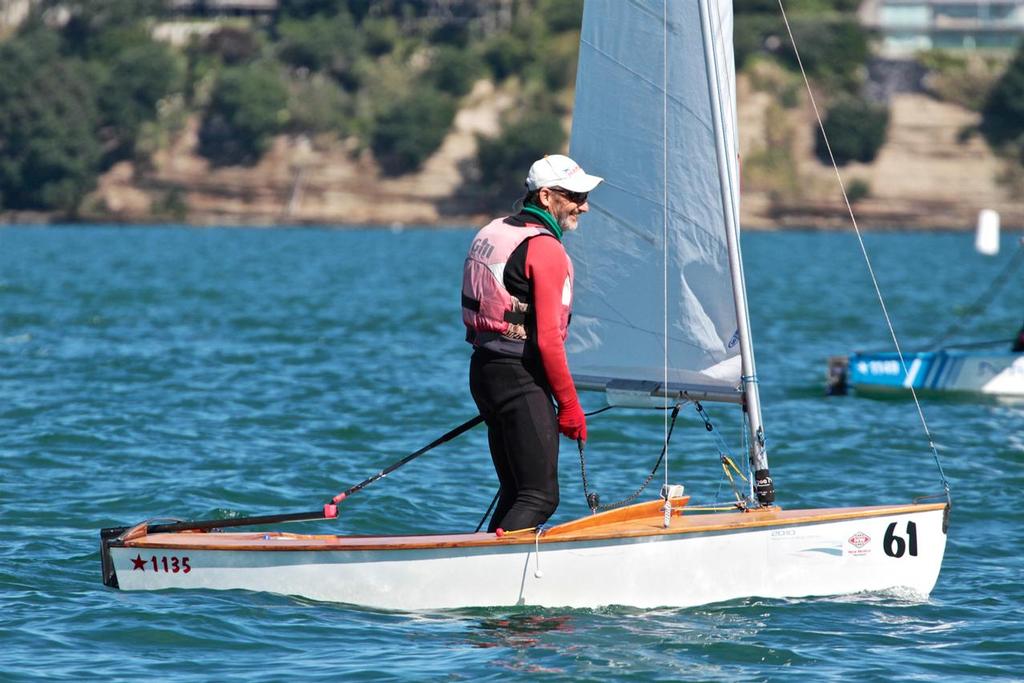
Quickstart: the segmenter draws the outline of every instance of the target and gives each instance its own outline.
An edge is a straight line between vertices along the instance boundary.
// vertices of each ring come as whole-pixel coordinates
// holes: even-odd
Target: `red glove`
[[[584,413],[580,405],[576,400],[559,407],[558,416],[559,431],[570,439],[577,440],[581,439],[585,441],[587,439],[586,420]]]

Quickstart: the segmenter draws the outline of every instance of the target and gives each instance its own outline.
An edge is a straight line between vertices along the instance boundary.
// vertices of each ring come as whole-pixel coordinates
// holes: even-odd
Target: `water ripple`
[[[183,681],[378,680],[784,680],[906,680],[1018,678],[1024,665],[1018,616],[1024,606],[1024,514],[1015,502],[1024,481],[1024,406],[927,399],[923,404],[954,494],[952,524],[943,571],[931,598],[894,593],[797,600],[741,600],[695,609],[543,610],[528,608],[400,614],[245,592],[118,593],[100,585],[97,529],[154,517],[222,517],[311,509],[476,414],[466,386],[467,351],[453,293],[459,288],[467,231],[192,230],[86,227],[0,229],[0,520],[6,532],[0,555],[4,681],[161,678]],[[888,348],[889,341],[851,235],[788,232],[743,237],[754,330],[772,470],[785,507],[900,501],[941,488],[915,409],[904,401],[823,397],[826,358],[856,348]],[[294,525],[296,531],[411,533],[475,528],[497,487],[482,430],[477,429],[423,457],[345,502],[335,523]],[[968,236],[894,233],[868,237],[905,348],[927,341],[973,296],[961,283],[990,281],[1006,261],[971,256]],[[650,471],[660,451],[663,415],[616,410],[592,418],[587,458],[593,483],[607,501],[630,494]],[[702,503],[730,496],[718,465],[717,443],[691,409],[683,409],[674,436],[669,471]],[[1020,300],[995,301],[970,332],[976,338],[1008,338],[1020,321]],[[575,455],[567,446],[561,464],[561,520],[586,513]],[[727,406],[707,405],[708,412],[733,452],[742,452],[738,415]],[[588,410],[601,405],[591,396],[582,397]]]

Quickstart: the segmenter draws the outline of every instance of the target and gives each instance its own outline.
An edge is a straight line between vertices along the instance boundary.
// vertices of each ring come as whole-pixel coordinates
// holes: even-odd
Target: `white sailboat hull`
[[[405,547],[414,537],[385,537],[387,545],[374,546],[374,538],[246,534],[170,534],[164,543],[158,533],[109,551],[119,587],[126,590],[193,589],[241,589],[277,593],[384,609],[413,610],[520,605],[584,608],[618,605],[641,607],[673,606],[684,607],[755,596],[771,598],[836,595],[896,589],[927,597],[937,580],[946,542],[944,505],[852,509],[849,518],[821,519],[842,510],[739,513],[675,517],[668,532],[623,537],[559,539],[542,536],[538,547],[531,532],[510,543],[486,534],[421,538],[434,547]],[[235,539],[247,548],[231,549]],[[187,536],[204,541],[190,544]]]
[[[945,550],[948,507],[945,503],[816,510],[776,509],[767,459],[739,243],[739,176],[732,5],[728,0],[681,2],[604,0],[585,4],[573,118],[572,155],[583,165],[610,177],[594,194],[586,226],[566,241],[577,265],[572,301],[576,316],[566,348],[574,371],[616,402],[663,400],[662,406],[699,399],[743,402],[757,511],[692,515],[681,498],[672,500],[671,524],[665,527],[659,499],[533,532],[423,536],[357,536],[180,532],[188,523],[101,530],[104,583],[127,590],[199,589],[264,591],[394,610],[528,606],[594,608],[608,605],[685,607],[749,597],[777,598],[836,595],[895,589],[927,596],[936,582]]]

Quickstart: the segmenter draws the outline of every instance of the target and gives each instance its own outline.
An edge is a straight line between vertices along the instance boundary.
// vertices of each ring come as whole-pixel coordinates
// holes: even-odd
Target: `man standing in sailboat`
[[[562,155],[547,155],[529,168],[521,212],[494,220],[476,233],[465,261],[462,294],[463,320],[467,328],[467,340],[475,347],[470,366],[470,391],[487,425],[491,455],[500,485],[500,495],[488,531],[531,528],[544,523],[554,513],[559,501],[557,469],[559,431],[571,439],[586,439],[586,422],[568,366],[564,346],[572,306],[573,266],[561,242],[564,232],[576,229],[579,216],[589,210],[587,195],[604,179],[588,174],[573,160]]]

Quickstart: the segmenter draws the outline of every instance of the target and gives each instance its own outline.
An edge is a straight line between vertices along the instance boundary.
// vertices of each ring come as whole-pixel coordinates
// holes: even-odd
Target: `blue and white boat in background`
[[[990,284],[942,334],[925,344],[926,351],[904,354],[902,362],[898,352],[855,352],[847,356],[829,357],[827,381],[829,395],[842,395],[852,389],[860,393],[890,394],[904,392],[973,395],[989,395],[995,397],[1024,398],[1024,326],[1017,334],[1017,338],[979,342],[953,343],[949,342],[973,328],[972,323],[1013,279],[1016,273],[1024,264],[1024,237],[1013,256]],[[995,246],[978,251],[989,254],[998,253],[998,241]],[[982,227],[979,220],[979,242]],[[994,229],[998,240],[998,225]]]
[[[946,392],[1024,398],[1024,353],[941,349],[934,351],[904,354],[905,368],[896,352],[856,352],[848,356],[834,357],[829,360],[829,394],[841,394],[852,388],[859,393],[889,393],[907,391],[912,388],[919,393]]]

